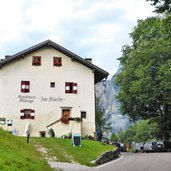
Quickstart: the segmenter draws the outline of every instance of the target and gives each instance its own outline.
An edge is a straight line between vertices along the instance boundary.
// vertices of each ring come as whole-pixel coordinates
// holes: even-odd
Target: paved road
[[[125,153],[120,159],[103,166],[97,167],[93,169],[89,169],[89,171],[93,170],[104,171],[171,171],[171,153],[133,153],[127,154]]]
[[[171,171],[171,153],[126,153],[122,153],[122,157],[109,163],[96,167],[89,167],[76,164],[63,163],[53,162],[49,162],[50,165],[57,170],[70,171]]]

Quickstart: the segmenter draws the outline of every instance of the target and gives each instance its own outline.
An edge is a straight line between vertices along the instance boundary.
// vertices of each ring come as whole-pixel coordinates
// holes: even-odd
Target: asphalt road
[[[99,166],[95,168],[89,168],[88,171],[96,171],[94,170],[103,171],[171,171],[171,153],[122,153],[122,157],[121,158],[104,165]]]

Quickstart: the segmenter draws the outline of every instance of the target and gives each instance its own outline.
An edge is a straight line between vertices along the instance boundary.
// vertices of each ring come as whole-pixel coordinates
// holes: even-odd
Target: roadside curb
[[[105,166],[118,161],[124,158],[123,157],[121,154],[121,156],[116,159],[115,159],[111,161],[98,166],[92,168],[96,169],[100,168],[105,167]]]
[[[48,161],[48,165],[49,164],[51,168],[55,169],[57,171],[86,171],[90,169],[90,167],[79,164],[76,164],[64,162],[60,162]]]
[[[93,167],[89,167],[84,165],[78,164],[69,163],[65,162],[58,162],[52,161],[48,161],[48,165],[49,164],[51,168],[55,169],[57,171],[87,171],[96,170],[100,168],[105,167],[105,166],[118,161],[122,159],[124,157],[122,156],[118,157],[117,159],[115,159],[112,161],[102,164],[98,166]]]
[[[110,151],[105,152],[102,154],[95,160],[95,164],[97,165],[101,165],[109,162],[115,160],[119,157],[119,153],[117,148],[116,150]]]

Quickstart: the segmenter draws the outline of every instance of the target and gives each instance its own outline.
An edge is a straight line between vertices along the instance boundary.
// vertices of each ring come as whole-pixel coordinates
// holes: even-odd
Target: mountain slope
[[[117,73],[109,80],[108,80],[98,83],[95,88],[96,96],[96,97],[98,100],[98,106],[105,111],[105,116],[107,119],[107,121],[111,122],[112,130],[112,132],[117,133],[121,130],[123,130],[127,128],[130,124],[127,116],[123,116],[119,111],[120,104],[117,99],[116,97],[119,91],[119,87],[116,85],[115,81]]]

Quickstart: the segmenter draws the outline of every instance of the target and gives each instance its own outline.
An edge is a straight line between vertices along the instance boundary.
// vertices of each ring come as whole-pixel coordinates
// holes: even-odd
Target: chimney
[[[11,55],[5,55],[5,59],[8,59],[12,57]]]
[[[85,58],[85,61],[92,63],[92,58]]]

